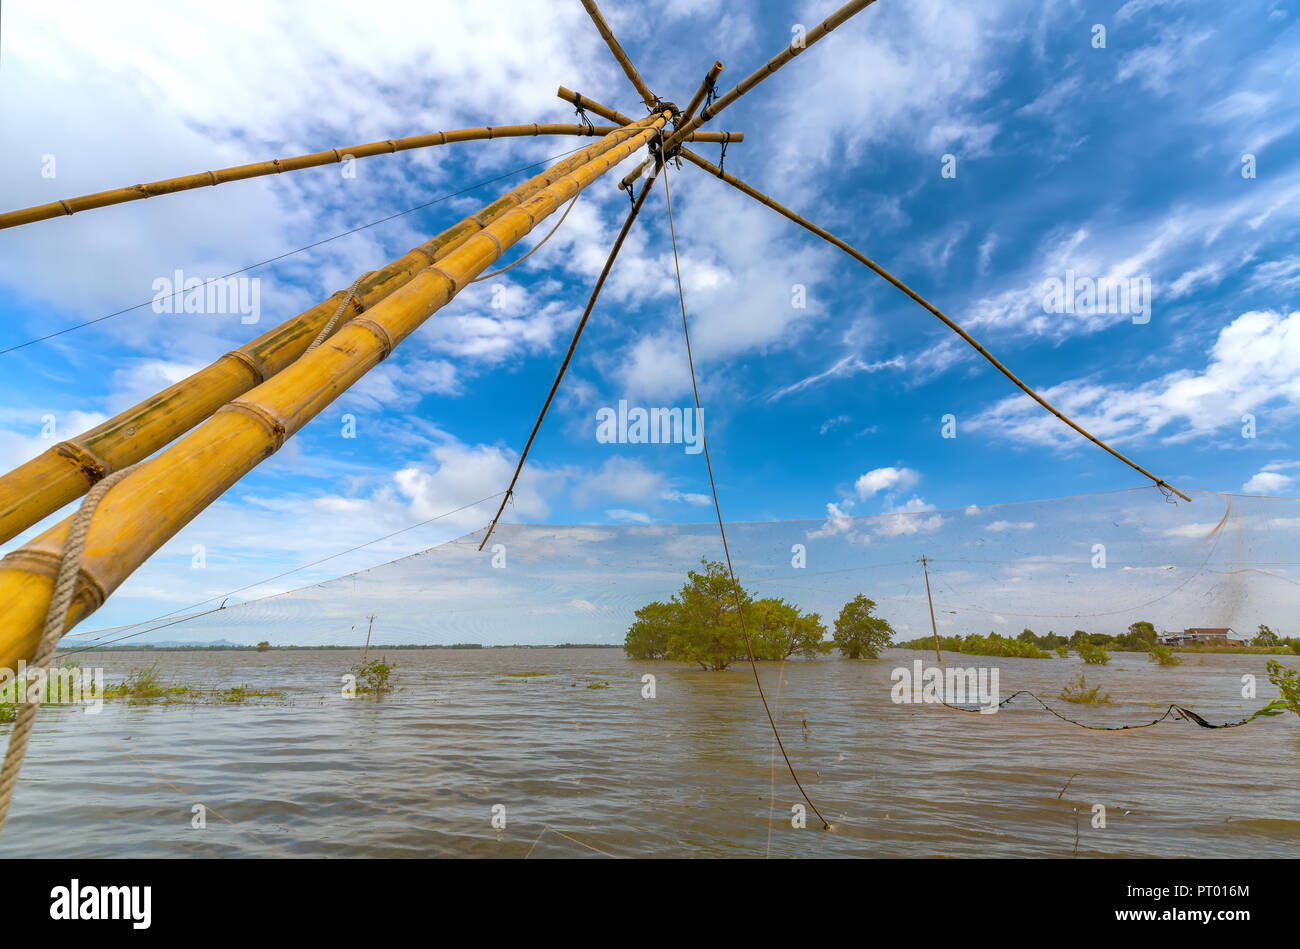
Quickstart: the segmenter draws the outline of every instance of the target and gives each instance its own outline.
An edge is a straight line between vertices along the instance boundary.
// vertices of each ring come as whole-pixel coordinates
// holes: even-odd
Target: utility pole
[[[373,628],[373,622],[375,618],[373,614],[369,616],[369,624],[366,643],[363,652],[363,665],[365,662],[369,644],[371,637],[371,632]]]
[[[938,639],[930,587],[928,576],[928,558],[924,553],[920,559],[925,577],[925,582],[930,615],[937,659],[942,663],[942,658]]]

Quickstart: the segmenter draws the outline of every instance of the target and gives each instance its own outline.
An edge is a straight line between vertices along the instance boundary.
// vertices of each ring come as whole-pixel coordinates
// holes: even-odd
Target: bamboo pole
[[[659,100],[649,88],[636,69],[612,32],[594,0],[582,0],[582,4],[590,16],[600,34],[648,109],[654,110]]]
[[[300,357],[338,307],[346,292],[342,290],[183,380],[80,435],[54,445],[44,453],[0,477],[0,544],[82,495],[98,480],[153,453],[203,420],[226,403],[273,376]],[[484,208],[368,276],[357,288],[350,313],[363,312],[409,281],[424,267],[441,259],[488,224],[551,183],[613,147],[620,137],[611,133],[581,151],[533,177]],[[628,136],[653,121],[651,116],[618,132]]]
[[[634,120],[620,112],[577,93],[561,85],[556,93],[558,97],[576,106],[592,112],[601,117],[624,126],[631,124]],[[717,132],[700,130],[691,132],[683,141],[718,143],[725,142],[739,143],[744,141],[744,132]]]
[[[678,120],[679,125],[689,122],[694,116],[696,111],[716,83],[717,79],[724,67],[722,61],[715,61],[695,94],[690,101]]]
[[[581,124],[534,124],[469,128],[336,148],[320,152],[248,164],[172,178],[80,196],[0,214],[0,229],[73,214],[81,211],[218,184],[340,162],[347,157],[358,158],[472,140],[550,135],[604,136],[613,129],[602,127],[590,128]]]
[[[662,150],[665,158],[670,157],[687,135],[728,107],[760,82],[876,0],[851,0],[805,34],[800,45],[796,46],[793,41],[785,49],[739,83],[731,90],[701,110],[699,114],[666,137]],[[629,175],[623,179],[620,186],[627,188],[631,182]]]
[[[941,321],[978,352],[1007,378],[1031,398],[1069,427],[1155,483],[1158,487],[1167,490],[1189,502],[1191,498],[1093,435],[1065,415],[1025,383],[963,328],[923,297],[874,261],[841,239],[801,216],[735,176],[728,173],[687,149],[679,148],[679,154],[688,160],[843,251],[873,271]]]
[[[191,520],[350,387],[545,217],[660,133],[670,114],[666,111],[652,117],[650,124],[602,155],[569,172],[496,220],[362,315],[345,325],[326,344],[308,353],[274,377],[224,406],[202,425],[132,471],[101,500],[87,532],[66,630],[94,611],[140,565]],[[67,518],[0,562],[0,667],[14,668],[18,660],[30,657],[39,639],[72,519]]]

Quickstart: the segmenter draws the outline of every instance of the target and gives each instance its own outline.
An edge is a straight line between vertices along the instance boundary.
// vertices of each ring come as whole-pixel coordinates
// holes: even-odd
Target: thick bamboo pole
[[[868,6],[876,0],[851,0],[805,34],[800,44],[796,46],[794,41],[781,52],[740,82],[731,90],[701,110],[699,114],[666,137],[662,150],[665,158],[670,157],[686,136],[714,117],[763,80],[849,19]],[[628,175],[621,183],[621,187],[627,188],[633,179]]]
[[[0,544],[84,494],[96,481],[153,453],[203,420],[226,403],[274,375],[301,356],[343,300],[343,290],[276,327],[196,373],[88,431],[51,447],[38,457],[0,477]],[[492,221],[564,175],[600,155],[654,120],[650,117],[612,133],[516,187],[502,197],[362,280],[350,305],[350,314],[364,312],[414,277],[420,270],[441,259]]]
[[[584,6],[600,34],[648,109],[654,110],[658,99],[644,81],[615,37],[594,0],[581,0]]]
[[[202,425],[132,471],[102,499],[87,534],[67,629],[95,610],[143,562],[192,519],[351,386],[546,216],[657,135],[671,114],[666,111],[653,117],[651,124],[603,154],[578,167],[500,217],[362,315],[345,325],[324,345],[303,356],[279,374],[226,405]],[[72,518],[67,518],[0,562],[0,667],[13,668],[18,660],[30,657],[38,641]]]
[[[1159,487],[1167,490],[1190,502],[1191,498],[1093,435],[1064,414],[1025,383],[962,327],[927,300],[877,263],[841,239],[791,210],[742,180],[718,167],[685,148],[678,152],[694,164],[838,248],[873,271],[941,321],[1033,400],[1072,429],[1152,481]]]
[[[631,124],[633,120],[620,112],[577,93],[561,85],[556,93],[558,97],[608,120],[623,126]],[[703,130],[691,132],[683,141],[718,143],[725,142],[739,143],[744,141],[744,132],[717,132]]]
[[[249,164],[177,177],[80,196],[0,214],[0,229],[12,227],[101,207],[245,179],[340,162],[347,157],[358,158],[471,140],[548,135],[606,136],[613,129],[601,127],[590,128],[581,124],[534,124],[461,129],[331,149],[326,151]]]
[[[725,65],[720,61],[716,61],[707,73],[699,88],[682,113],[678,121],[679,125],[690,121],[694,116],[696,111],[715,84]]]

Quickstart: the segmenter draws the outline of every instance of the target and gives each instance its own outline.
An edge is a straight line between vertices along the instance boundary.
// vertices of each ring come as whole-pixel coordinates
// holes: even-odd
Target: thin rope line
[[[908,285],[854,247],[732,175],[692,153],[687,152],[686,157],[698,166],[838,248],[870,269],[941,321],[986,359],[992,365],[1026,394],[1069,427],[1152,481],[1163,491],[1172,492],[1190,503],[1191,497],[1169,484],[1092,434],[1064,414],[1020,379],[967,331]]]
[[[300,359],[318,348],[331,334],[348,304],[353,300],[360,285],[369,273],[363,273],[356,278],[340,302],[332,316],[322,328],[314,340],[304,351]]]
[[[546,236],[519,258],[510,264],[496,271],[475,278],[469,282],[474,283],[501,275],[525,260],[550,239],[558,230],[583,192],[580,191],[576,193],[561,217]]]
[[[1163,714],[1150,722],[1115,726],[1105,726],[1091,725],[1066,717],[1048,705],[1036,694],[1028,690],[1018,690],[997,704],[996,708],[1001,708],[1020,695],[1028,695],[1039,703],[1041,707],[1063,721],[1090,730],[1130,730],[1151,727],[1176,715],[1184,720],[1189,720],[1202,727],[1214,729],[1237,727],[1250,723],[1260,715],[1259,711],[1242,720],[1215,725],[1209,722],[1195,712],[1176,703],[1169,704]],[[965,708],[940,701],[938,704],[955,711],[973,714],[988,714],[979,708]]]
[[[547,823],[540,834],[538,832],[537,838],[524,856],[525,861],[533,855],[533,850],[536,850],[539,843],[548,831],[559,837],[564,837],[564,840],[571,840],[579,846],[583,846],[592,852],[600,854],[611,859],[618,859],[615,854],[608,853],[607,850],[603,850],[597,846],[593,846],[568,835],[562,831],[558,831]]]
[[[651,175],[636,198],[610,251],[604,266],[594,286],[583,314],[575,330],[567,351],[521,454],[509,486],[493,519],[478,549],[483,550],[494,531],[507,503],[512,500],[514,488],[520,476],[528,454],[576,350],[581,335],[624,241],[643,204],[657,173],[657,168],[655,173]]]
[[[774,741],[770,753],[770,786],[768,831],[766,857],[770,859],[773,830],[773,817],[775,810],[775,765],[776,749]],[[778,679],[777,691],[775,699],[776,710],[778,714],[783,691],[784,679],[784,670],[788,656],[782,659]]]
[[[707,442],[702,421],[702,411],[693,361],[678,255],[667,170],[665,165],[664,178],[668,214],[687,356],[697,413],[697,421],[720,533],[732,585],[738,620],[745,639],[751,670],[774,736],[793,779],[804,799],[824,825],[825,829],[830,829],[830,825],[815,805],[802,785],[785,749],[759,677],[749,634],[744,620],[739,591],[739,586],[731,560]]]

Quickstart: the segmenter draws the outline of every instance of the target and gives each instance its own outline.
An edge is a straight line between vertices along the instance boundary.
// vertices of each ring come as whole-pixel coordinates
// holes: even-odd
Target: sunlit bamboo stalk
[[[342,394],[540,221],[657,135],[670,115],[666,110],[633,136],[557,180],[500,217],[363,314],[354,318],[328,341],[265,382],[224,406],[202,425],[132,471],[101,500],[88,532],[66,629],[93,611],[139,566],[190,521]],[[0,667],[14,668],[19,659],[29,658],[38,640],[72,518],[67,518],[0,562]]]
[[[340,162],[347,158],[359,158],[472,140],[549,135],[569,135],[590,136],[607,134],[613,129],[605,127],[591,127],[581,124],[534,124],[469,128],[336,148],[320,152],[248,164],[182,176],[80,196],[0,214],[0,229],[12,227],[101,207],[240,180]]]
[[[84,494],[98,480],[147,456],[198,424],[227,402],[275,375],[300,356],[339,306],[345,291],[338,292],[192,375],[84,433],[52,446],[39,456],[0,477],[0,544]],[[420,270],[441,259],[486,225],[570,171],[601,155],[654,120],[649,116],[627,128],[615,130],[588,147],[529,179],[486,207],[366,277],[358,287],[347,314],[364,312],[414,277]]]
[[[610,49],[615,58],[642,99],[648,109],[655,109],[657,98],[644,81],[615,37],[594,0],[580,0],[593,21],[598,31]]]

